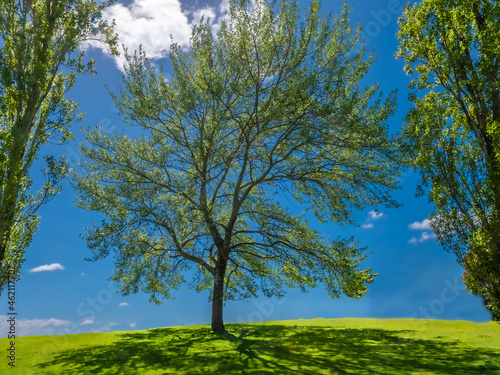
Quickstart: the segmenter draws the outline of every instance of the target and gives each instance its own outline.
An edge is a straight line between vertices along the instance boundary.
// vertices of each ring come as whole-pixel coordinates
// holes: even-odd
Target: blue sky
[[[316,225],[328,236],[354,236],[361,246],[367,246],[370,254],[363,264],[380,273],[364,297],[358,300],[345,297],[333,300],[320,287],[305,294],[293,289],[282,300],[263,298],[242,302],[228,301],[224,311],[225,322],[308,318],[365,317],[383,318],[392,317],[407,317],[485,321],[491,318],[480,299],[467,292],[460,278],[463,270],[455,261],[454,255],[446,253],[435,241],[427,219],[433,207],[425,198],[414,198],[418,174],[409,171],[401,177],[403,188],[393,195],[404,207],[390,210],[373,206],[359,213],[357,225],[343,228],[333,224]],[[142,293],[125,297],[115,293],[117,286],[108,281],[113,269],[112,257],[96,262],[84,261],[91,254],[78,234],[93,220],[100,220],[99,214],[76,209],[73,204],[75,193],[69,184],[65,182],[63,192],[40,209],[41,224],[28,252],[22,279],[16,286],[16,306],[19,334],[24,335],[57,334],[145,329],[159,327],[209,323],[211,310],[207,293],[200,293],[184,288],[173,294],[177,298],[158,305],[149,303],[148,297]],[[116,18],[120,41],[133,50],[141,43],[149,56],[158,57],[157,65],[167,62],[162,57],[169,47],[170,34],[183,45],[187,42],[192,24],[204,13],[217,20],[221,5],[220,1],[136,0],[120,1],[103,16]],[[402,11],[404,2],[396,0],[354,0],[351,18],[353,23],[362,22],[368,49],[374,50],[377,60],[366,79],[367,83],[378,82],[385,93],[398,89],[399,111],[390,121],[392,131],[399,131],[409,105],[406,86],[410,79],[403,71],[403,62],[395,60],[397,20]],[[116,92],[121,82],[120,59],[115,60],[99,47],[83,46],[87,51],[87,56],[96,60],[98,76],[80,76],[71,95],[87,115],[83,122],[71,125],[76,140],[64,145],[47,145],[42,153],[58,155],[66,154],[72,162],[81,158],[77,146],[83,139],[80,127],[124,128],[105,86]],[[324,0],[322,10],[338,12],[341,2]],[[0,336],[5,337],[8,331],[5,316],[0,318]],[[7,300],[4,294],[0,300],[0,315],[7,313]],[[34,167],[34,175],[41,167],[40,163]],[[384,215],[375,215],[374,209],[379,209]],[[303,8],[308,6],[308,1],[300,1]]]

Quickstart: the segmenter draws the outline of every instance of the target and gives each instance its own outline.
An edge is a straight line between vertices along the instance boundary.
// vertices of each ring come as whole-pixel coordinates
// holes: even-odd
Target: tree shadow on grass
[[[400,336],[411,331],[393,331],[378,329],[348,329],[317,326],[294,327],[275,325],[226,324],[227,332],[223,334],[210,334],[208,328],[200,329],[166,328],[149,330],[145,332],[124,333],[118,340],[108,345],[82,347],[57,353],[47,361],[36,366],[43,374],[59,374],[62,368],[65,374],[224,374],[409,374],[413,373],[434,374],[500,374],[500,363],[495,361],[500,352],[485,348],[466,348],[457,342],[404,338]]]

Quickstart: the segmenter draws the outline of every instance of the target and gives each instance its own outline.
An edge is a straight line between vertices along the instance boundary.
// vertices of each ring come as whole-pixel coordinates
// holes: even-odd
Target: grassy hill
[[[0,339],[0,374],[246,374],[448,374],[453,375],[500,374],[500,325],[493,323],[476,323],[461,321],[398,319],[301,319],[292,321],[280,321],[244,324],[226,324],[227,332],[221,335],[210,333],[207,326],[159,328],[148,330],[70,335],[21,337],[16,340],[17,353],[16,368],[11,370],[5,362],[9,339]]]

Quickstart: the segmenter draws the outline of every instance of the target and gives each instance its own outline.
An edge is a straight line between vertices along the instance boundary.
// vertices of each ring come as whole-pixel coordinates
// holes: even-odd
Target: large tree
[[[260,288],[265,296],[282,295],[284,286],[305,289],[323,282],[332,298],[344,293],[357,299],[364,294],[374,275],[370,269],[358,269],[365,256],[351,239],[326,239],[305,220],[305,212],[312,212],[321,222],[352,223],[354,211],[369,205],[396,205],[388,196],[396,183],[398,168],[393,162],[391,145],[385,120],[394,112],[394,95],[384,99],[375,97],[377,86],[360,89],[359,84],[372,62],[359,48],[359,32],[350,27],[346,7],[337,19],[321,17],[318,1],[313,1],[303,23],[297,2],[284,1],[275,7],[264,0],[256,0],[251,7],[248,1],[230,1],[230,10],[215,32],[209,20],[203,20],[193,30],[190,48],[184,51],[175,43],[171,45],[172,74],[168,76],[156,71],[142,51],[128,57],[122,90],[113,96],[125,122],[136,128],[134,139],[120,132],[104,133],[90,129],[82,152],[87,158],[82,175],[75,175],[79,207],[103,213],[107,218],[88,229],[87,243],[97,260],[115,251],[115,272],[112,279],[120,283],[123,294],[145,291],[157,303],[160,297],[170,298],[188,274],[193,277],[191,285],[198,291],[211,289],[213,331],[224,331],[222,308],[225,300],[255,296]],[[299,203],[295,210],[305,210],[301,215],[283,206],[288,199]]]
[[[80,42],[91,39],[98,39],[108,44],[116,54],[116,42],[110,25],[100,19],[101,10],[106,5],[86,0],[0,0],[0,196],[0,291],[6,283],[7,275],[16,280],[27,249],[37,228],[39,219],[36,213],[37,209],[52,198],[60,189],[59,183],[68,173],[68,165],[64,158],[57,160],[52,156],[46,156],[47,165],[44,171],[46,181],[38,192],[33,191],[30,170],[41,146],[51,140],[57,139],[63,142],[72,138],[67,125],[82,116],[77,113],[77,105],[65,96],[75,83],[76,73],[94,73],[93,62],[83,63],[83,52],[73,56]]]
[[[420,194],[427,192],[436,209],[431,216],[431,223],[439,242],[449,251],[455,254],[458,262],[464,266],[465,272],[463,278],[469,290],[483,298],[486,306],[492,313],[495,320],[500,320],[500,3],[492,0],[426,0],[406,9],[400,21],[399,37],[400,41],[398,56],[405,59],[407,73],[416,75],[411,84],[414,93],[410,97],[415,106],[408,113],[404,134],[404,141],[410,164],[420,169],[422,178]]]

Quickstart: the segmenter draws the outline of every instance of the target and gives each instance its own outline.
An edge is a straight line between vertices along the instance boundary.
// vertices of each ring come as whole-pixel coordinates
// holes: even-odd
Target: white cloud
[[[374,210],[373,210],[369,212],[369,216],[366,221],[368,222],[364,224],[362,224],[362,228],[368,229],[374,227],[373,223],[370,223],[370,221],[375,220],[377,220],[384,216],[385,216],[385,214],[381,212],[378,212]]]
[[[430,239],[434,239],[436,237],[434,233],[424,232],[421,235],[420,240],[418,241],[422,242],[426,241]]]
[[[219,8],[220,12],[223,13],[227,11],[229,11],[230,7],[229,2],[229,0],[222,0],[220,5]]]
[[[385,216],[385,214],[381,212],[378,212],[373,210],[369,212],[369,220],[375,220],[379,219],[384,216]]]
[[[413,237],[408,241],[408,243],[415,244],[424,242],[431,239],[435,239],[436,237],[434,233],[425,231],[423,232],[422,232],[419,238]]]
[[[129,49],[129,53],[133,54],[141,45],[149,58],[160,58],[166,56],[171,44],[170,35],[181,45],[186,45],[192,32],[186,15],[182,13],[180,2],[176,0],[135,0],[130,4],[125,6],[119,2],[105,8],[102,13],[102,18],[110,21],[115,19],[116,23],[115,30],[119,38],[118,43]],[[81,45],[84,49],[90,46],[96,47],[108,54],[108,50],[99,42],[91,41]],[[117,66],[121,69],[126,61],[123,53],[115,59]]]
[[[130,305],[126,302],[122,302],[117,305],[121,307],[125,306],[129,306]]]
[[[187,46],[191,35],[193,25],[199,22],[202,16],[210,17],[212,24],[215,20],[216,14],[213,8],[207,7],[183,14],[179,0],[134,0],[128,5],[117,3],[105,8],[102,13],[102,18],[110,21],[115,19],[116,23],[115,30],[119,37],[118,41],[120,48],[122,44],[129,49],[129,53],[133,54],[141,45],[149,59],[157,59],[167,56],[172,40],[182,46]],[[90,41],[82,44],[82,48],[86,49],[91,46],[101,49],[104,53],[109,53],[105,46],[95,41]],[[121,52],[120,57],[115,57],[116,64],[121,70],[126,60]],[[192,18],[191,23],[188,17]]]
[[[36,272],[50,271],[51,272],[57,270],[63,270],[65,269],[61,264],[57,263],[53,263],[49,265],[42,265],[29,270],[29,272],[33,273]]]
[[[217,8],[207,6],[196,9],[188,9],[183,12],[180,0],[132,0],[130,4],[116,3],[105,8],[102,13],[102,18],[111,22],[114,18],[116,22],[115,31],[118,36],[118,41],[120,56],[114,58],[118,68],[122,70],[126,61],[121,50],[123,44],[132,55],[141,45],[148,58],[155,59],[166,57],[172,42],[177,43],[182,47],[188,46],[192,33],[192,29],[200,20],[202,16],[209,18],[212,25],[212,30],[214,34],[220,29],[221,21],[225,18],[224,13],[229,11],[229,0],[222,0]],[[102,43],[95,41],[88,41],[81,44],[83,50],[94,46],[109,55],[108,49]],[[251,1],[250,10],[255,3]]]
[[[214,21],[216,17],[216,14],[213,8],[209,7],[206,8],[198,9],[192,12],[191,13],[191,17],[192,15],[193,19],[191,23],[191,27],[199,23],[203,15],[206,18],[210,18],[210,22]]]
[[[133,323],[129,325],[129,327],[134,328],[136,325],[136,323]]]
[[[16,337],[23,336],[46,335],[55,334],[62,334],[66,333],[66,328],[70,321],[52,318],[48,319],[16,319]],[[0,336],[7,337],[10,328],[10,324],[7,320],[11,318],[10,316],[0,315]]]
[[[409,225],[409,228],[413,230],[422,230],[431,229],[430,222],[430,220],[429,219],[425,219],[421,222],[419,222],[417,221]]]
[[[419,222],[417,221],[410,224],[409,225],[409,229],[416,230],[421,230],[423,231],[418,239],[416,238],[418,237],[413,237],[407,242],[414,244],[424,242],[431,239],[435,239],[436,237],[434,233],[432,232],[431,223],[430,219],[424,219],[423,221]]]
[[[92,319],[86,319],[79,324],[81,325],[88,325],[93,324],[96,322]]]
[[[85,272],[84,274],[82,271],[81,276],[85,276]]]

